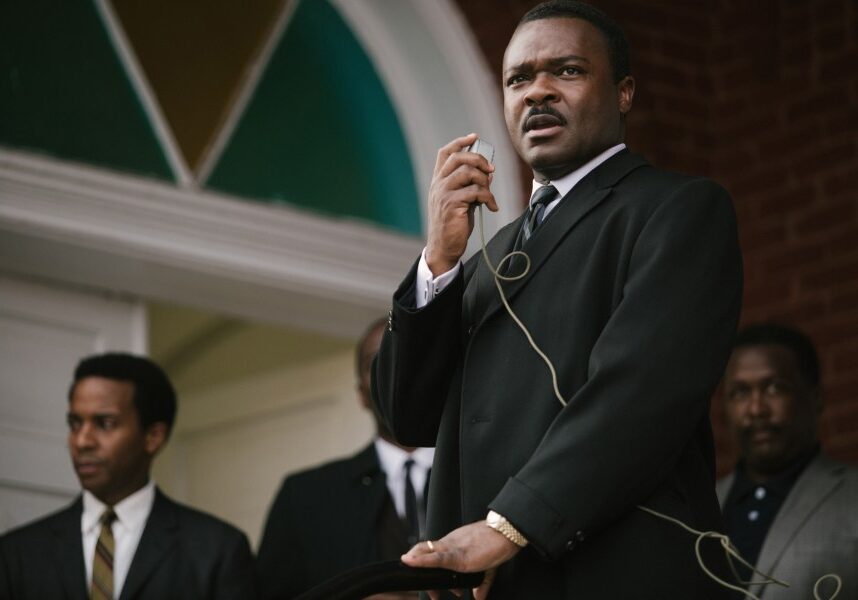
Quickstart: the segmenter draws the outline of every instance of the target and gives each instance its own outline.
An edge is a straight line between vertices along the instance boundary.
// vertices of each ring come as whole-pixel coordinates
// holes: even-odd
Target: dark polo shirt
[[[740,461],[735,472],[735,479],[727,497],[723,511],[727,532],[740,555],[751,564],[756,565],[765,538],[779,510],[799,476],[820,451],[820,447],[816,446],[812,451],[802,456],[776,477],[764,483],[755,483],[748,478],[745,470],[744,463]],[[736,567],[741,579],[747,581],[751,575],[751,570],[737,562]]]

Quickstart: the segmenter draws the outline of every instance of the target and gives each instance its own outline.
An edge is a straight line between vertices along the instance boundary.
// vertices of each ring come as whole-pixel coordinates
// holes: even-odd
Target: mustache
[[[525,132],[531,129],[528,124],[532,117],[546,115],[551,116],[557,119],[561,125],[566,125],[566,119],[557,111],[549,105],[545,105],[536,105],[531,108],[526,115],[523,122],[522,128]]]
[[[740,429],[739,433],[742,438],[746,439],[758,432],[766,432],[774,434],[777,434],[781,432],[783,428],[779,426],[768,423],[753,423]]]

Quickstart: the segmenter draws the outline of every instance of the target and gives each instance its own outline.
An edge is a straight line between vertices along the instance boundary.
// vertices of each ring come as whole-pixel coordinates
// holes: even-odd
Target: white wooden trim
[[[186,187],[194,186],[195,182],[166,118],[162,113],[161,108],[121,24],[108,0],[95,0],[94,4],[104,23],[105,27],[128,77],[141,103],[170,166],[180,185]]]
[[[200,190],[182,189],[163,183],[0,148],[0,270],[42,277],[183,304],[345,336],[356,336],[369,320],[385,312],[394,289],[422,248],[422,241],[355,220],[330,220],[294,208],[256,203]]]
[[[470,29],[452,0],[400,0],[332,0],[369,55],[394,104],[411,156],[421,202],[421,211],[425,227],[429,187],[438,149],[454,138],[475,131],[494,145],[496,170],[492,187],[501,209],[497,214],[486,213],[486,239],[520,213],[522,204],[517,160],[506,130],[498,87]],[[478,235],[471,236],[468,255],[478,250]]]

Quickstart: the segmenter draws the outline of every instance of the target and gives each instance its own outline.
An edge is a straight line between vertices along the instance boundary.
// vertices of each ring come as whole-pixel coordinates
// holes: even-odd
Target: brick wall
[[[634,107],[629,119],[627,140],[632,148],[660,167],[713,177],[732,193],[737,211],[746,272],[742,323],[772,319],[799,327],[816,341],[823,367],[825,408],[821,432],[824,449],[836,456],[858,464],[858,183],[858,4],[853,0],[707,0],[691,3],[683,1],[605,0],[593,2],[614,16],[624,26],[632,48],[632,68],[637,84]],[[536,2],[521,0],[457,0],[473,29],[500,84],[502,53],[519,17]],[[717,399],[713,408],[720,473],[729,468],[734,460]],[[529,187],[527,170],[523,169],[523,196]]]

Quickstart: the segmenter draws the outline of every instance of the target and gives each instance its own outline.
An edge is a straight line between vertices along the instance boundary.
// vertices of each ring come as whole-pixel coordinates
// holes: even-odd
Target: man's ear
[[[626,76],[617,83],[618,101],[619,108],[622,115],[626,115],[630,111],[632,107],[635,88],[635,80],[630,76]]]
[[[168,427],[166,423],[162,422],[155,422],[149,426],[145,433],[144,446],[146,453],[152,456],[158,453],[165,444],[168,436]]]

